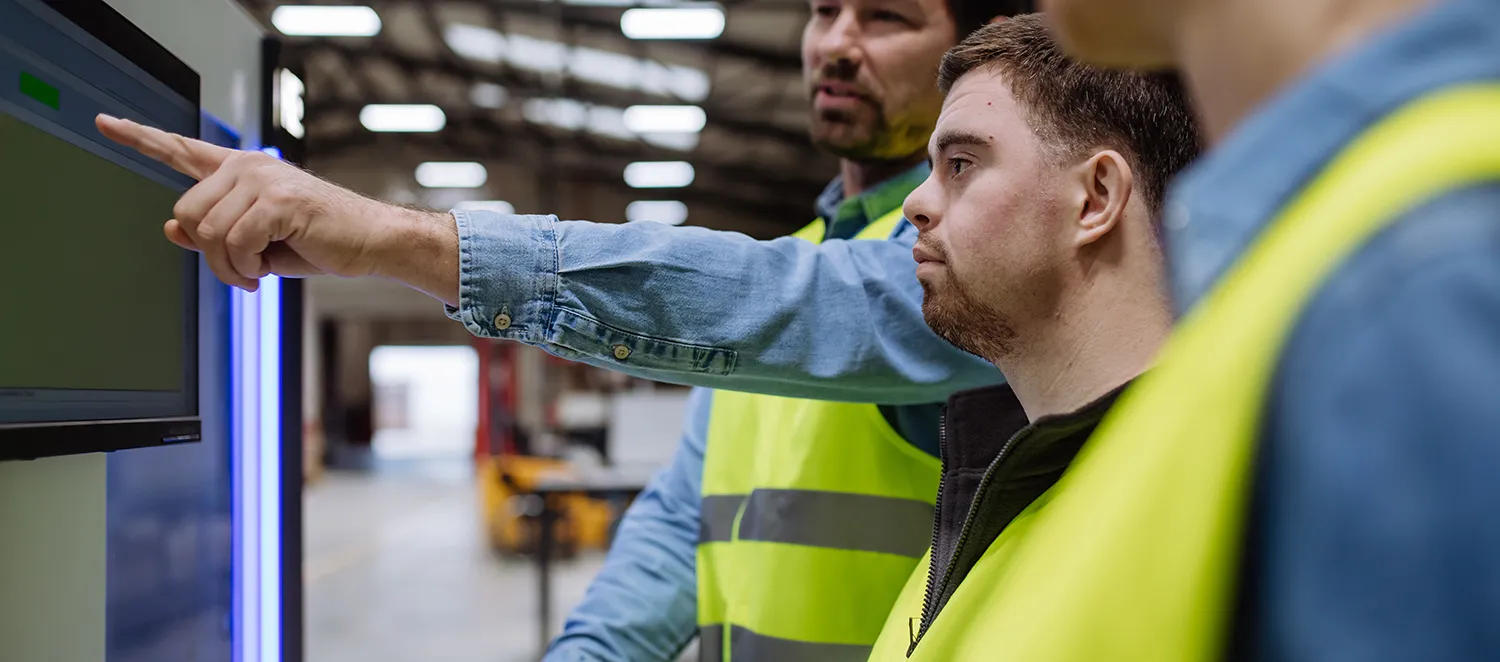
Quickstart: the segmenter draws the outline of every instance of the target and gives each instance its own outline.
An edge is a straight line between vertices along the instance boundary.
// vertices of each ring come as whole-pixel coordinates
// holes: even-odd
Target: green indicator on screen
[[[21,72],[20,77],[21,92],[37,101],[54,109],[60,109],[60,97],[59,90],[46,82],[26,72]]]

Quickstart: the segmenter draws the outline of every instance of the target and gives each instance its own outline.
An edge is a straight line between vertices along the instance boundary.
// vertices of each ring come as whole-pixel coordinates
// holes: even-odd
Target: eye
[[[958,157],[948,157],[946,161],[950,176],[956,177],[962,174],[972,164],[966,159]]]
[[[885,22],[910,23],[903,15],[887,10],[876,10],[871,14],[871,18],[876,21]]]
[[[815,15],[821,18],[836,18],[839,12],[839,8],[837,5],[827,4],[815,5],[813,9]]]

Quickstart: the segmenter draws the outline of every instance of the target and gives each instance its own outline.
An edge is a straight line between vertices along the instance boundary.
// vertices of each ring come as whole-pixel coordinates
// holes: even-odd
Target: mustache
[[[841,58],[827,62],[819,68],[818,78],[827,81],[855,82],[860,66],[851,60]]]
[[[867,86],[858,82],[859,65],[847,60],[836,60],[827,63],[820,67],[809,86],[811,92],[816,92],[819,87],[835,84],[852,89],[852,95],[868,100],[872,100],[874,95]]]
[[[920,234],[916,244],[917,248],[931,255],[938,260],[945,262],[949,259],[944,247],[935,241],[930,239],[930,235]]]

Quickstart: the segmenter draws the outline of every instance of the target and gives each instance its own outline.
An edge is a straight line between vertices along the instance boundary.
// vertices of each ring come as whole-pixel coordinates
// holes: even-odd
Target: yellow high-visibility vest
[[[891,605],[929,541],[941,463],[908,443],[889,425],[875,405],[807,400],[718,391],[713,395],[702,486],[702,522],[697,557],[700,658],[706,662],[861,662],[866,659]],[[902,217],[898,209],[865,228],[855,239],[885,240]],[[795,235],[817,243],[824,234],[820,220]]]
[[[1459,86],[1416,100],[1375,125],[1350,144],[1289,205],[1177,328],[1155,367],[1124,393],[1059,482],[1010,524],[980,558],[908,657],[911,614],[921,612],[920,580],[914,578],[892,614],[871,659],[880,662],[998,660],[1034,662],[1207,662],[1225,657],[1243,541],[1253,453],[1269,385],[1291,326],[1330,273],[1371,237],[1407,211],[1443,193],[1482,182],[1500,181],[1500,84]]]

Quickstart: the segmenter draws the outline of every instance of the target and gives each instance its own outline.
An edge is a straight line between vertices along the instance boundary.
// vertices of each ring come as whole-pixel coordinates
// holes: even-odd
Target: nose
[[[823,62],[858,62],[859,52],[858,48],[861,29],[856,12],[853,8],[844,7],[834,20],[818,38],[815,45],[819,59]]]
[[[924,182],[910,193],[905,200],[903,206],[903,215],[920,231],[928,231],[937,223],[936,208],[932,200],[932,177],[930,176]]]

